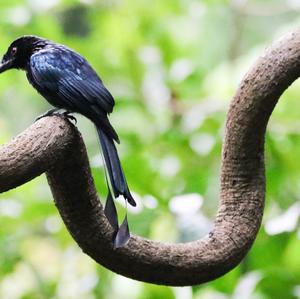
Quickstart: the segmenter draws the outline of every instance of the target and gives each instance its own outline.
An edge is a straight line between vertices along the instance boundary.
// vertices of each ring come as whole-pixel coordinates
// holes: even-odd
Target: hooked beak
[[[13,64],[14,60],[15,59],[11,59],[9,60],[8,60],[4,62],[3,61],[0,65],[0,73],[1,73],[11,68]]]

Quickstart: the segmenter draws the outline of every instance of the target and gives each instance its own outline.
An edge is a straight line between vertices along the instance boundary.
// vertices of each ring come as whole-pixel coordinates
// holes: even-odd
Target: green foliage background
[[[176,242],[194,240],[207,234],[211,228],[218,204],[220,158],[225,118],[229,103],[243,75],[272,40],[298,25],[300,5],[297,1],[270,0],[266,1],[240,0],[166,0],[160,1],[98,0],[26,0],[3,0],[0,4],[0,52],[4,53],[12,40],[21,35],[28,34],[39,35],[67,45],[84,55],[96,69],[118,102],[110,119],[121,137],[120,155],[130,186],[139,202],[139,208],[130,211],[129,219],[132,232],[156,240]],[[148,299],[231,298],[300,298],[300,230],[299,226],[300,204],[300,160],[298,155],[300,147],[300,111],[299,107],[300,85],[297,81],[283,96],[271,118],[266,139],[267,200],[263,223],[257,239],[249,254],[238,267],[220,279],[200,286],[180,288],[157,286],[126,279],[105,269],[83,254],[66,230],[56,210],[44,175],[23,186],[0,195],[0,298],[17,299],[53,298],[57,299],[98,298]],[[50,107],[29,85],[23,72],[11,71],[0,75],[0,141],[2,145],[30,125],[37,116]],[[106,192],[97,138],[92,124],[78,115],[78,124],[88,148],[94,178],[102,200]]]

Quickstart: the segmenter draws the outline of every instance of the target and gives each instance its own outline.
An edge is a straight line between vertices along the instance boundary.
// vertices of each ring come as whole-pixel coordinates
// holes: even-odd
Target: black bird
[[[3,58],[0,67],[0,73],[10,69],[20,69],[25,71],[27,78],[30,83],[49,103],[55,107],[41,116],[50,116],[54,114],[61,114],[68,117],[73,118],[69,113],[76,112],[83,115],[92,121],[95,125],[98,133],[106,167],[109,177],[111,187],[114,197],[121,195],[134,207],[136,204],[130,192],[121,166],[116,147],[114,142],[120,143],[118,136],[108,119],[108,114],[112,112],[115,103],[113,97],[105,87],[102,81],[86,59],[74,51],[63,45],[58,44],[46,39],[35,36],[23,36],[12,42]],[[115,247],[123,246],[128,240],[130,236],[126,216],[120,228],[118,224],[117,215],[109,185],[109,191],[105,208],[105,213],[110,223],[116,231],[114,243]],[[61,108],[64,112],[60,113]]]

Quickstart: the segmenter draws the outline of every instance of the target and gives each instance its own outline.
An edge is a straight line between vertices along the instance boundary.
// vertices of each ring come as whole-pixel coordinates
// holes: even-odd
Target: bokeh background
[[[219,177],[221,150],[226,113],[231,99],[244,74],[271,41],[300,23],[300,2],[296,0],[166,0],[160,1],[98,0],[2,0],[0,4],[0,52],[4,53],[12,40],[21,35],[33,34],[45,37],[67,45],[87,57],[117,100],[111,120],[122,140],[119,150],[123,166],[130,186],[138,202],[138,208],[129,210],[129,221],[132,232],[154,240],[177,242],[191,241],[206,235],[212,227],[218,204]],[[56,210],[44,175],[16,189],[0,195],[0,298],[11,299],[80,299],[109,298],[136,299],[189,299],[300,298],[300,230],[299,226],[300,198],[300,111],[299,107],[300,85],[297,81],[283,96],[271,119],[266,137],[267,193],[265,214],[259,235],[251,251],[239,266],[223,277],[203,285],[181,288],[158,286],[134,281],[115,274],[97,264],[82,252],[69,235]],[[29,85],[23,72],[11,71],[0,75],[0,143],[4,143],[29,126],[37,116],[50,107]],[[93,125],[78,115],[78,126],[87,145],[94,178],[101,198],[105,198],[106,188],[97,137]],[[123,200],[118,203],[119,214],[124,215]]]

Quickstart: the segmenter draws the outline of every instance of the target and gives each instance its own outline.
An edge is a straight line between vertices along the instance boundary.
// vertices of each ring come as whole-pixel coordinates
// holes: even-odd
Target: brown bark
[[[137,280],[160,284],[179,286],[203,283],[223,275],[237,265],[245,255],[251,246],[259,229],[263,212],[265,191],[264,158],[264,138],[267,122],[278,99],[283,92],[300,74],[300,28],[282,38],[271,46],[246,75],[240,85],[229,110],[226,127],[226,135],[223,149],[220,203],[213,231],[201,240],[184,244],[168,244],[152,241],[133,235],[127,246],[116,250],[112,248],[112,230],[105,217],[91,175],[85,147],[79,132],[72,124],[59,117],[49,117],[41,119],[9,143],[0,148],[0,193],[16,187],[45,172],[55,200],[56,205],[69,231],[82,250],[99,263],[115,272]]]

